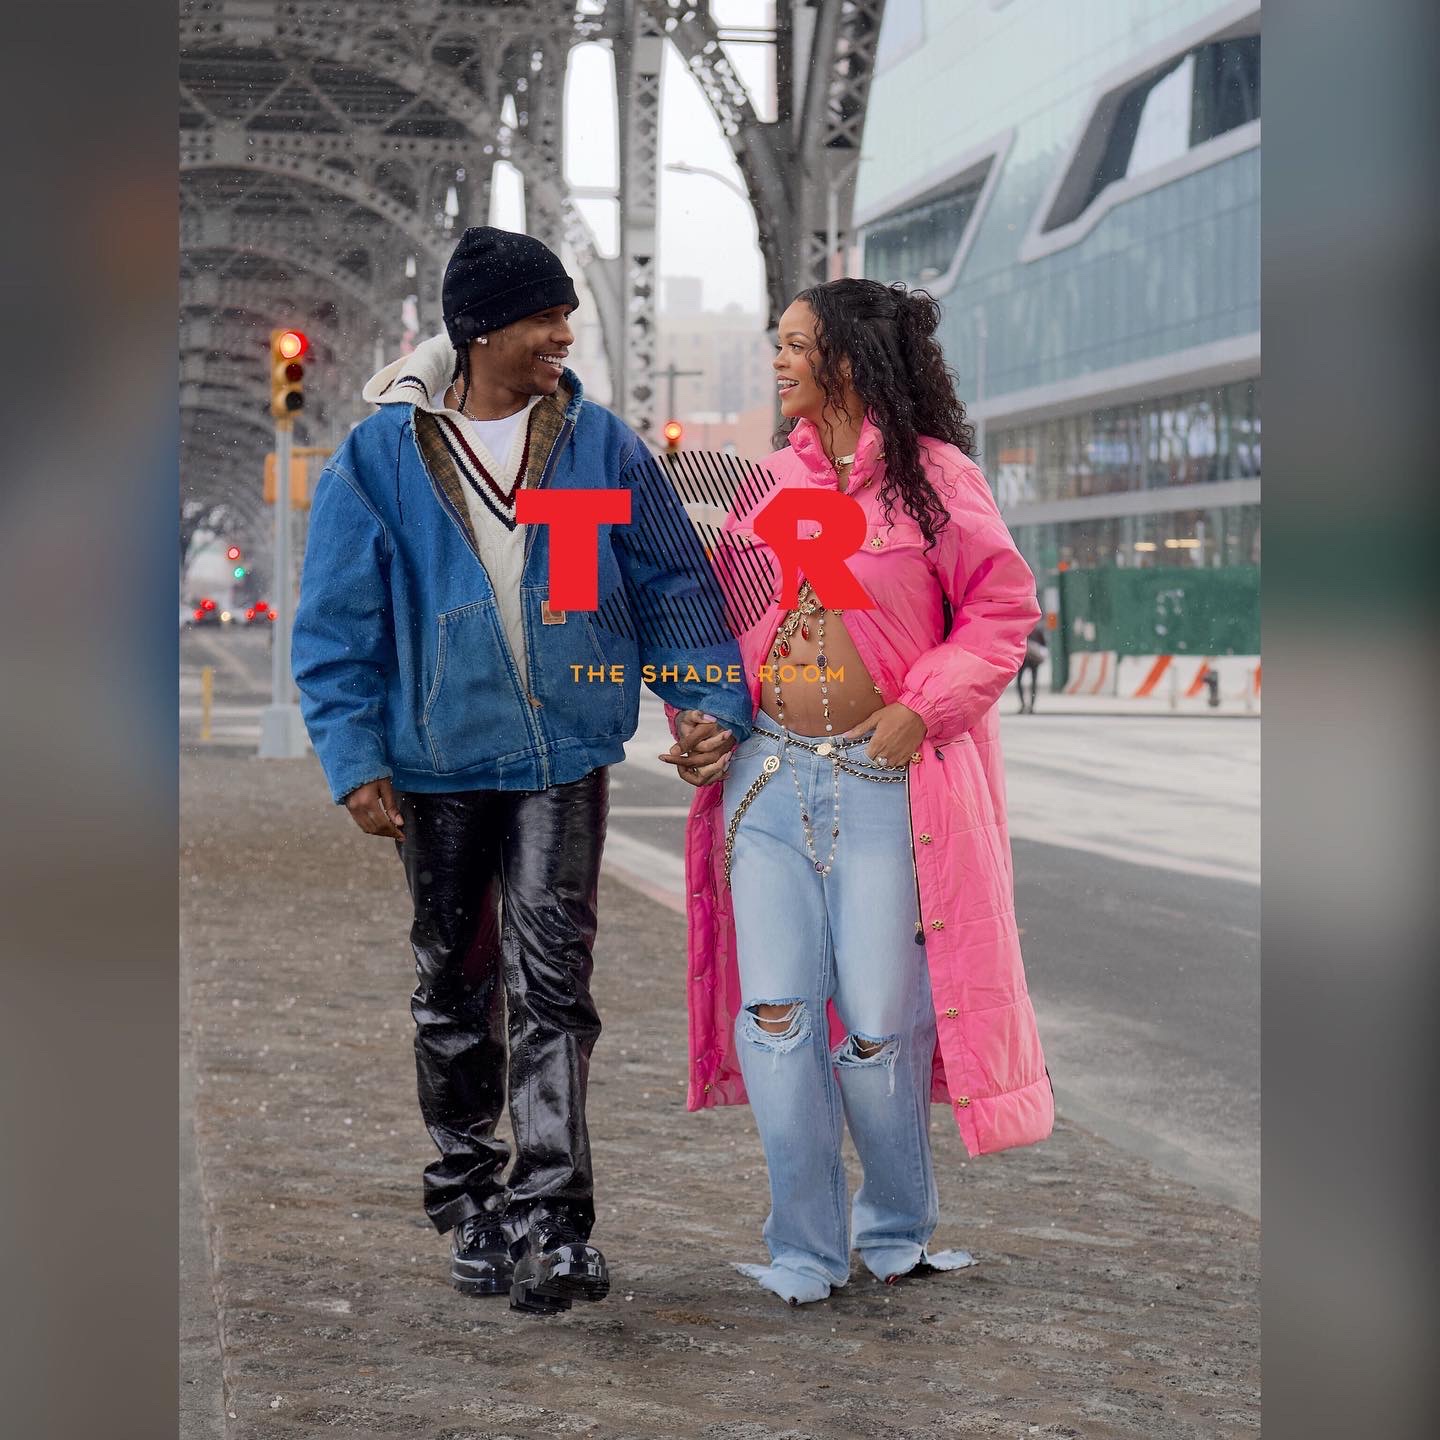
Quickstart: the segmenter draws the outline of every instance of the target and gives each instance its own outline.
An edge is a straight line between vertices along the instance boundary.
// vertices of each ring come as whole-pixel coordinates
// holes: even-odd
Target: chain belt
[[[898,773],[878,775],[860,767],[845,757],[846,741],[836,739],[814,742],[788,735],[779,735],[756,726],[758,732],[780,740],[783,746],[793,745],[829,759],[838,771],[875,783],[905,783],[908,773],[902,768]],[[724,856],[724,872],[726,887],[730,888],[734,842],[742,818],[768,781],[779,771],[781,760],[779,755],[766,756],[760,773],[741,799],[727,827]],[[857,737],[851,744],[863,744],[868,737]]]

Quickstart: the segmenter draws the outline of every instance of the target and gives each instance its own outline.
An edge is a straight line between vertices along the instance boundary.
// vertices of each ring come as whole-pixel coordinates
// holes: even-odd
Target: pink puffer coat
[[[930,479],[948,504],[952,520],[928,553],[918,526],[902,512],[887,526],[878,496],[883,470],[880,434],[867,419],[859,438],[850,487],[867,514],[867,542],[847,563],[875,602],[874,608],[845,610],[845,624],[886,703],[902,702],[926,720],[927,733],[908,779],[914,856],[938,1032],[931,1099],[950,1103],[966,1149],[974,1156],[1043,1140],[1053,1129],[1053,1097],[1025,981],[1017,932],[996,704],[1018,671],[1029,633],[1039,618],[1033,576],[1015,548],[980,470],[953,445],[921,440]],[[741,999],[730,893],[724,884],[722,786],[715,784],[695,791],[687,832],[690,1110],[746,1101],[733,1029]],[[812,424],[802,420],[790,436],[790,446],[762,463],[780,485],[835,490],[838,482]],[[753,700],[759,701],[758,666],[766,661],[782,612],[777,602],[739,639]],[[749,522],[757,507],[729,517],[725,526],[756,547],[779,581],[773,553],[756,538]],[[954,609],[952,631],[943,639],[942,592]],[[836,1041],[844,1033],[832,1009],[831,1030]]]

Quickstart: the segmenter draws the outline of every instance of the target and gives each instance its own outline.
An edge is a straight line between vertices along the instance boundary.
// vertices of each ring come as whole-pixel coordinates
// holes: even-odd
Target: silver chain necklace
[[[469,395],[465,396],[462,404],[461,393],[452,381],[449,389],[455,400],[455,409],[463,417],[482,424],[481,418],[469,413],[464,407],[468,403]]]

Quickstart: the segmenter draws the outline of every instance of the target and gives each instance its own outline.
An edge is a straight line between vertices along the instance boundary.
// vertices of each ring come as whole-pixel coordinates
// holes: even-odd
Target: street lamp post
[[[294,608],[291,513],[292,421],[276,422],[276,485],[273,583],[277,621],[270,626],[271,654],[271,702],[262,712],[258,758],[276,759],[299,758],[306,754],[306,735],[291,676],[291,630]]]
[[[749,194],[729,177],[713,169],[696,166],[682,161],[668,163],[663,167],[668,171],[676,173],[707,176],[719,182],[736,195],[748,206],[752,203]]]
[[[304,333],[292,328],[277,328],[271,332],[270,411],[275,420],[276,495],[275,500],[274,586],[276,619],[271,630],[272,696],[261,717],[260,758],[298,758],[306,754],[306,735],[291,676],[291,630],[295,600],[291,552],[291,470],[293,418],[304,408],[305,360],[310,348]]]

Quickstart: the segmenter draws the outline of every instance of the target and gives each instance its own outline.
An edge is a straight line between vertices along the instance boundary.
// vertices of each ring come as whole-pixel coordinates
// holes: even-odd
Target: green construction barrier
[[[1052,686],[1060,690],[1068,680],[1068,655],[1085,651],[1113,651],[1120,655],[1260,655],[1260,569],[1257,565],[1188,570],[1176,567],[1072,569],[1058,575],[1060,598],[1058,628],[1052,646]]]

